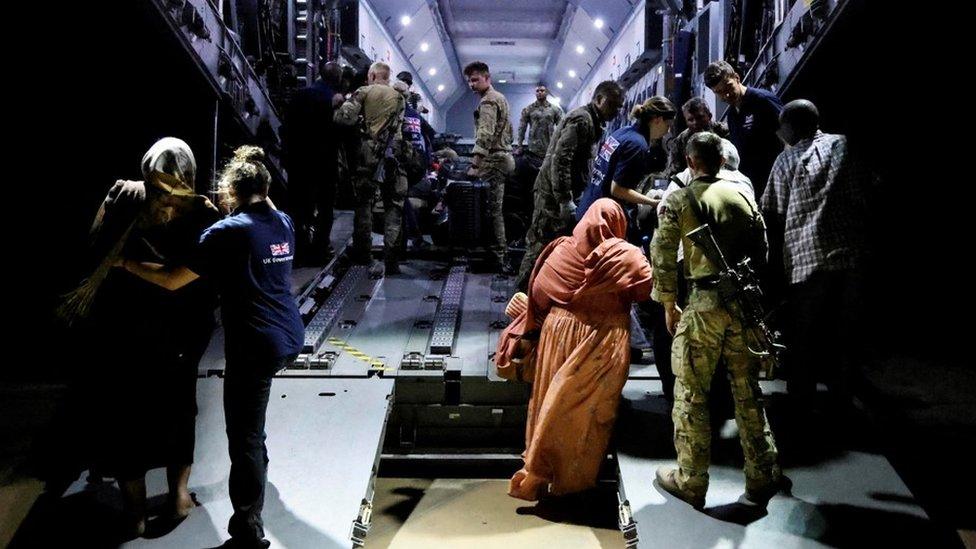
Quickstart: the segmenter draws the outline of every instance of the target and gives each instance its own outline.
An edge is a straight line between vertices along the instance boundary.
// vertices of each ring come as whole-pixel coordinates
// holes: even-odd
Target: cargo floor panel
[[[277,547],[304,548],[347,548],[352,546],[350,535],[364,498],[370,497],[393,388],[393,380],[320,378],[316,379],[274,379],[267,417],[267,441],[270,463],[263,516],[268,539]],[[229,461],[222,406],[223,381],[214,377],[199,380],[196,448],[190,486],[200,505],[182,524],[159,539],[138,539],[121,545],[127,548],[212,547],[228,538],[226,526],[232,512],[228,491]],[[87,537],[97,538],[112,527],[112,516],[120,512],[120,498],[114,484],[87,485],[83,478],[70,487],[64,499],[81,501],[104,510],[100,515],[104,523],[84,524],[93,532],[71,531],[72,546]],[[146,477],[150,502],[162,501],[166,486],[164,470],[155,469]]]
[[[776,428],[778,415],[771,411],[778,446],[785,473],[793,482],[792,495],[782,494],[773,497],[764,514],[739,502],[745,488],[737,435],[722,436],[713,445],[710,481],[704,513],[698,512],[661,489],[654,481],[657,467],[675,465],[669,412],[657,381],[628,381],[617,429],[621,493],[625,495],[639,535],[638,547],[690,548],[732,546],[744,548],[791,547],[941,546],[934,526],[885,457],[864,444],[868,434],[855,435],[841,442],[835,433],[822,441],[808,439],[819,435]],[[777,395],[776,386],[766,385],[765,394]],[[797,444],[809,444],[811,449],[797,452]]]

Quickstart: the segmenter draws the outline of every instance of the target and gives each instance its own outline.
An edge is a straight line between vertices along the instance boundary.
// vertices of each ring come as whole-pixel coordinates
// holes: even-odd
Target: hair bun
[[[257,146],[246,145],[238,148],[234,151],[233,161],[252,163],[263,163],[265,160],[265,154],[262,148]]]
[[[635,105],[631,112],[631,117],[644,122],[654,117],[662,117],[668,119],[674,118],[676,111],[670,100],[663,96],[654,96],[649,98],[642,103]]]

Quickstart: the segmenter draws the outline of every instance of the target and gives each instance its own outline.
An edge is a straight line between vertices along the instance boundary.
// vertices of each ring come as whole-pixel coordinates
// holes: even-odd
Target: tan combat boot
[[[744,495],[745,503],[765,508],[771,498],[780,492],[790,497],[792,488],[792,481],[781,473],[776,480],[758,489],[751,489],[747,488]]]
[[[659,467],[656,472],[656,479],[659,486],[669,493],[691,505],[695,509],[700,511],[705,507],[705,496],[697,496],[680,488],[676,478],[678,472],[676,468]]]

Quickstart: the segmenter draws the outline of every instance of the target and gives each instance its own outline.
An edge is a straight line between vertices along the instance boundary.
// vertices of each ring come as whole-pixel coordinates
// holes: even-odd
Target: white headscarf
[[[170,137],[165,137],[153,144],[143,157],[141,165],[144,180],[148,185],[155,180],[152,174],[157,173],[169,175],[177,179],[186,190],[193,191],[196,171],[196,164],[194,156],[188,144],[181,139]]]

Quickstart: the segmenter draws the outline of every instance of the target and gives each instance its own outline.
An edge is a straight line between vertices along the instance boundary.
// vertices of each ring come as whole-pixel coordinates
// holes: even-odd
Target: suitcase
[[[449,212],[450,243],[453,248],[473,248],[485,245],[489,225],[487,217],[489,194],[489,185],[481,180],[471,181],[448,180],[446,202]]]

